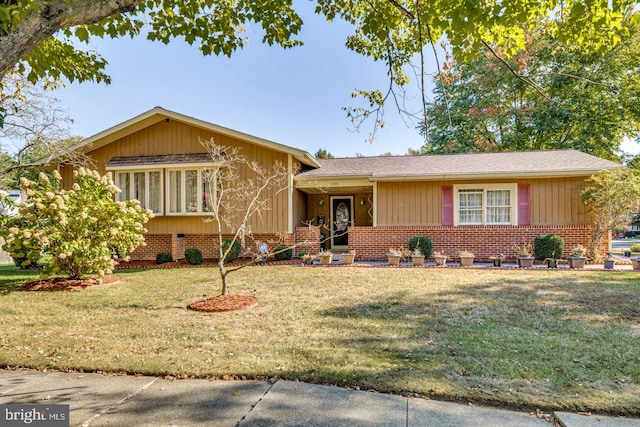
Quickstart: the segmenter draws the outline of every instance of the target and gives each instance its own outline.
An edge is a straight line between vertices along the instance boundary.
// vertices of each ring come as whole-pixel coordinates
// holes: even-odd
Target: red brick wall
[[[169,234],[159,235],[145,234],[146,246],[142,246],[138,248],[130,255],[132,260],[155,260],[158,253],[163,252],[171,254],[174,259],[179,259],[184,257],[184,249],[197,248],[201,250],[204,258],[217,258],[217,236],[210,234],[185,234],[181,245],[178,238]],[[292,246],[293,242],[293,236],[289,234],[278,235],[276,234],[263,234],[245,238],[241,253],[241,256],[251,256],[258,253],[257,245],[261,242],[265,242],[271,250],[280,245]],[[225,239],[234,237],[230,235],[224,237]]]
[[[305,252],[309,254],[318,254],[320,247],[320,228],[316,226],[306,226],[302,227],[296,227],[295,232],[295,243],[296,245],[294,253],[299,254],[297,253]]]
[[[578,243],[588,248],[590,236],[589,225],[561,226],[466,226],[462,227],[446,226],[380,226],[376,227],[358,226],[349,228],[349,249],[356,251],[358,260],[370,260],[385,259],[389,248],[408,247],[409,238],[418,235],[430,237],[433,242],[433,250],[439,250],[455,258],[460,250],[472,251],[480,261],[501,253],[511,260],[515,257],[515,246],[527,242],[533,243],[536,236],[550,232],[565,239],[564,256]],[[281,245],[297,245],[293,253],[306,252],[312,254],[318,254],[320,246],[319,227],[296,227],[295,236],[289,234],[279,235],[272,234],[256,235],[245,239],[242,252],[242,257],[257,253],[258,242],[266,242],[271,249]],[[174,257],[178,254],[172,253],[172,235],[145,235],[146,245],[138,248],[130,255],[132,260],[155,260],[156,255],[161,252],[171,253]],[[184,235],[184,248],[199,248],[205,258],[215,258],[217,254],[217,241],[215,235]],[[601,249],[603,255],[609,248],[610,240],[605,240]]]
[[[172,240],[171,235],[146,234],[145,237],[146,246],[140,246],[133,251],[130,255],[132,260],[155,260],[157,254],[162,252],[172,254]]]
[[[514,259],[516,255],[515,246],[527,242],[533,244],[534,239],[541,234],[552,233],[562,237],[565,242],[563,256],[567,256],[573,247],[578,244],[588,247],[590,236],[590,227],[583,225],[559,225],[557,226],[457,226],[390,226],[362,227],[358,226],[349,228],[349,250],[355,250],[359,260],[370,260],[385,259],[389,249],[402,247],[407,249],[409,240],[414,236],[420,235],[431,238],[433,242],[433,250],[441,251],[453,258],[457,257],[460,250],[466,250],[475,254],[477,260],[485,260],[502,253],[508,259]],[[601,249],[603,253],[608,250],[610,241],[606,240]]]

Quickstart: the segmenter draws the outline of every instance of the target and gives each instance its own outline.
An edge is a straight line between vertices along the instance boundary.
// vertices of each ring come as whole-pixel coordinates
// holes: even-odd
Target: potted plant
[[[532,267],[533,265],[534,258],[532,255],[532,251],[533,249],[531,243],[524,242],[523,244],[516,246],[516,253],[519,267],[524,268]]]
[[[440,251],[436,251],[435,253],[434,251],[434,258],[436,265],[441,266],[447,265],[446,264],[446,262],[448,257],[444,253]]]
[[[329,265],[331,264],[333,259],[333,255],[331,251],[329,250],[323,250],[325,249],[321,250],[318,256],[321,265]]]
[[[632,253],[635,253],[640,252],[640,244],[634,244],[630,246],[628,250],[625,251],[625,256],[630,257],[631,257]]]
[[[613,269],[615,265],[615,259],[611,251],[608,251],[607,253],[607,257],[604,261],[604,268],[607,269]]]
[[[502,263],[504,259],[504,255],[502,254],[497,255],[499,256],[493,257],[492,256],[493,264],[495,267],[499,267],[502,266]]]
[[[570,254],[567,258],[569,266],[569,268],[585,268],[586,258],[585,256],[586,252],[586,248],[579,244],[572,248]]]
[[[462,266],[472,266],[475,256],[473,253],[465,250],[463,250],[459,252],[460,264]]]
[[[342,257],[343,264],[348,265],[350,265],[354,263],[356,252],[354,251],[350,251],[348,252],[343,254]]]
[[[396,249],[390,248],[388,253],[387,256],[388,260],[388,264],[394,266],[398,266],[403,255],[403,251],[400,249]]]
[[[412,264],[415,266],[422,266],[424,262],[425,257],[419,247],[416,247],[411,253]]]

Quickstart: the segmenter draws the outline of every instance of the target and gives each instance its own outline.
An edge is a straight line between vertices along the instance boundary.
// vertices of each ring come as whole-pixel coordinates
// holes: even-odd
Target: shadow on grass
[[[39,270],[23,270],[13,265],[0,265],[0,295],[6,295],[13,292],[18,291],[23,284],[29,281],[38,279],[39,274]]]
[[[362,367],[373,367],[369,375],[364,368],[358,373],[363,383],[375,386],[378,377],[388,377],[379,384],[402,384],[407,390],[448,398],[469,398],[503,404],[600,411],[628,414],[640,413],[637,394],[640,383],[640,367],[637,362],[640,315],[640,287],[635,274],[587,275],[542,277],[532,280],[497,280],[476,285],[453,286],[440,291],[417,295],[400,292],[355,304],[341,306],[320,313],[340,329],[351,331],[350,337],[332,337],[330,345],[362,358]],[[440,389],[431,389],[429,383],[438,384]]]

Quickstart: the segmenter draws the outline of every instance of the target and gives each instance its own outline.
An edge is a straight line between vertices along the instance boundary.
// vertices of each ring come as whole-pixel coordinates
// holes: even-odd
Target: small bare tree
[[[215,224],[216,230],[218,258],[218,267],[222,283],[221,295],[229,294],[227,277],[230,273],[259,262],[273,253],[254,253],[246,262],[230,267],[224,263],[234,249],[232,244],[224,244],[225,231],[231,234],[230,241],[244,243],[246,238],[252,236],[251,221],[255,218],[262,219],[263,214],[272,209],[273,201],[282,192],[288,190],[290,173],[282,162],[276,162],[270,167],[265,167],[241,154],[239,148],[217,145],[212,139],[201,142],[213,161],[213,165],[204,174],[207,209],[213,216],[205,221]]]

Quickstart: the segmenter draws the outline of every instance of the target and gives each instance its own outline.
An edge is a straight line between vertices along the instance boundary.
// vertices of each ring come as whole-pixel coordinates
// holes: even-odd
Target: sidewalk
[[[109,376],[94,374],[0,370],[0,404],[64,404],[70,406],[70,426],[77,426],[348,426],[384,426],[485,427],[489,426],[518,427],[552,426],[554,421],[565,427],[640,427],[640,419],[580,415],[568,413],[551,414],[551,420],[524,412],[390,395],[280,380],[273,384],[261,381],[165,380],[153,377]],[[4,421],[0,413],[0,427]]]

